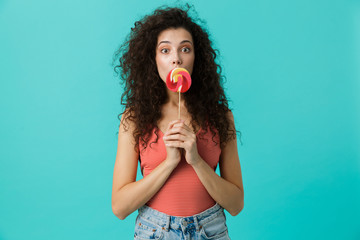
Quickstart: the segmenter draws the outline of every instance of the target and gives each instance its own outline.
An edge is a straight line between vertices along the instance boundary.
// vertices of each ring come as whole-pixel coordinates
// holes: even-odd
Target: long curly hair
[[[185,105],[192,118],[191,124],[194,128],[199,125],[206,132],[209,126],[214,140],[217,130],[221,145],[236,137],[236,131],[232,126],[227,117],[229,109],[227,100],[222,86],[224,78],[221,74],[221,66],[215,62],[218,51],[213,49],[208,33],[188,15],[191,8],[187,3],[186,7],[161,7],[157,9],[150,15],[143,17],[140,21],[136,21],[125,41],[115,53],[113,60],[115,65],[114,70],[120,77],[124,86],[124,91],[121,97],[121,104],[125,106],[124,111],[118,115],[118,119],[123,114],[124,128],[128,130],[128,120],[136,124],[133,134],[136,150],[139,145],[139,139],[143,141],[143,147],[146,148],[152,132],[155,127],[156,143],[158,139],[158,132],[157,123],[161,116],[161,107],[168,99],[165,85],[158,73],[155,58],[156,52],[157,38],[162,31],[171,28],[184,28],[191,34],[194,42],[195,57],[191,88],[183,94]]]

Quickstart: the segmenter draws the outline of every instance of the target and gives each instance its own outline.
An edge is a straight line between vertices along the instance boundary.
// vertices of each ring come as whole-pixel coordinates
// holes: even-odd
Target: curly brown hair
[[[126,40],[114,54],[115,72],[119,74],[125,89],[121,97],[121,104],[125,106],[125,110],[118,115],[118,119],[124,113],[124,123],[125,131],[128,127],[127,124],[129,120],[135,123],[135,128],[133,135],[136,144],[134,149],[138,147],[140,137],[146,148],[153,129],[155,128],[156,142],[158,141],[158,132],[157,123],[161,116],[161,107],[168,98],[166,90],[166,86],[159,76],[155,60],[157,39],[161,31],[171,28],[184,28],[191,34],[194,42],[195,54],[194,68],[192,74],[192,84],[190,89],[183,94],[186,107],[192,118],[192,126],[198,125],[205,130],[209,127],[214,139],[216,133],[214,127],[218,132],[220,139],[220,144],[224,144],[231,139],[235,138],[237,132],[228,119],[229,107],[222,85],[224,78],[221,74],[221,66],[215,62],[218,51],[213,48],[208,32],[193,20],[188,14],[191,7],[188,3],[185,7],[160,7],[151,14],[136,22]]]

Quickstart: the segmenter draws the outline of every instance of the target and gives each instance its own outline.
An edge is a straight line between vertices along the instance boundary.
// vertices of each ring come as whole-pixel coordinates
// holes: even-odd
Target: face
[[[160,76],[163,81],[166,82],[166,78],[168,74],[173,68],[178,67],[185,68],[190,74],[192,74],[195,55],[193,41],[191,34],[183,28],[171,28],[163,31],[159,33],[156,49],[156,59],[157,69]]]

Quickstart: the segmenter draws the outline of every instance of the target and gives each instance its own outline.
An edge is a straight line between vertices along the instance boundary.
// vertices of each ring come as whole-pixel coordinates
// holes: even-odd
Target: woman
[[[220,67],[215,62],[216,54],[211,45],[208,34],[188,16],[189,6],[187,10],[176,8],[156,9],[154,13],[135,23],[128,40],[117,50],[116,57],[119,63],[114,70],[120,69],[122,78],[125,82],[125,90],[122,96],[122,103],[127,107],[122,114],[119,130],[117,155],[114,169],[112,199],[112,208],[115,215],[122,220],[138,209],[139,214],[136,219],[135,239],[229,239],[224,210],[225,208],[233,217],[243,209],[244,197],[241,171],[237,148],[236,133],[233,116],[230,110],[221,83]],[[183,94],[180,104],[182,117],[177,117],[179,102],[178,93],[170,91],[166,86],[166,76],[174,67],[180,67],[188,70],[192,78],[192,84],[189,90]],[[136,181],[138,159],[140,163],[143,179]],[[219,163],[221,177],[214,172]]]

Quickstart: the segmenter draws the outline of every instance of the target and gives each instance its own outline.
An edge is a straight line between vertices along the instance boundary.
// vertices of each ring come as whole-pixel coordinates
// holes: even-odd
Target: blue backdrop
[[[190,1],[209,30],[215,47],[220,50],[220,58],[227,81],[224,86],[235,116],[237,129],[241,131],[243,144],[238,146],[243,175],[245,195],[245,208],[236,218],[227,213],[229,232],[232,239],[258,240],[287,239],[360,239],[360,127],[359,94],[360,84],[360,2],[353,0],[296,0],[218,1]],[[121,111],[120,98],[122,90],[111,66],[112,56],[136,21],[159,6],[174,1],[91,1],[1,0],[0,5],[0,142],[0,240],[132,239],[136,212],[121,222],[111,211],[112,176],[117,147],[118,115]]]

